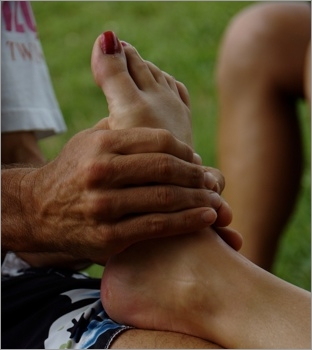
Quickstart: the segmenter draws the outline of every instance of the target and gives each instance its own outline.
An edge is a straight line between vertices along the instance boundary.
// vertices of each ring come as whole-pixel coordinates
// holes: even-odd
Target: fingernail
[[[219,209],[219,208],[221,204],[221,198],[219,194],[213,191],[211,191],[210,193],[209,191],[208,198],[209,196],[210,205],[215,209]]]
[[[217,214],[215,210],[211,209],[207,210],[202,214],[202,218],[204,222],[210,225],[211,225],[215,222],[217,218]]]
[[[214,188],[217,184],[217,180],[214,175],[209,172],[206,171],[204,174],[204,180],[206,188],[211,189],[211,190],[214,189]]]
[[[104,54],[112,54],[121,53],[121,49],[122,50],[120,42],[114,32],[110,31],[105,31],[101,36],[100,41],[100,45],[101,49]]]
[[[219,183],[216,183],[215,187],[212,189],[214,190],[218,193],[220,194],[221,193],[221,189]]]
[[[202,159],[199,154],[195,153],[193,153],[193,163],[198,165],[202,165]]]

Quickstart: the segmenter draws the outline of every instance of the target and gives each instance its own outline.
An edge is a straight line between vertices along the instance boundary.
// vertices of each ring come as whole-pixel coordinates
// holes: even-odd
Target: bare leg
[[[163,240],[158,244],[150,245],[139,243],[111,259],[106,267],[102,283],[102,300],[107,311],[114,320],[141,328],[176,331],[207,339],[226,348],[306,348],[310,346],[310,293],[283,281],[255,265],[227,245],[209,228],[198,234]]]
[[[244,244],[241,252],[249,259],[265,269],[271,268],[280,235],[293,209],[298,192],[302,166],[301,138],[296,111],[296,100],[304,95],[304,66],[307,49],[310,41],[310,7],[303,3],[280,3],[270,4],[266,3],[253,6],[237,16],[230,25],[221,47],[218,70],[218,84],[220,103],[220,116],[218,154],[220,168],[226,179],[225,198],[234,210],[233,227],[243,234]]]
[[[117,348],[154,349],[220,349],[221,347],[213,343],[199,338],[184,334],[175,332],[159,331],[146,330],[138,329],[133,329],[122,333],[113,343],[111,348]]]

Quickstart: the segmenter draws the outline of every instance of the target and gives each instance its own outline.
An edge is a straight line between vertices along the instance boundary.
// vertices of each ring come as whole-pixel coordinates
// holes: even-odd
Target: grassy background
[[[192,104],[194,136],[196,149],[207,165],[216,166],[216,143],[217,107],[214,75],[218,51],[222,34],[230,20],[236,13],[250,4],[250,2],[129,2],[120,2],[116,1],[104,2],[42,2],[32,2],[39,33],[52,78],[56,93],[68,127],[67,133],[41,142],[42,149],[49,159],[57,155],[66,141],[77,132],[94,124],[101,118],[107,115],[106,101],[101,92],[94,84],[90,69],[90,54],[95,38],[104,30],[114,30],[120,38],[133,44],[144,58],[148,59],[186,84],[189,90]],[[300,105],[305,153],[305,170],[302,182],[302,189],[296,210],[285,232],[274,271],[278,276],[304,288],[310,290],[311,263],[310,258],[310,124],[309,111],[304,105]],[[100,270],[96,266],[90,273],[98,275]]]

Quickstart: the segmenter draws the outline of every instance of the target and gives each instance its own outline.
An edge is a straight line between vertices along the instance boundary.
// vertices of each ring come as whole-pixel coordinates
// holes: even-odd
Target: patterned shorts
[[[90,278],[82,274],[70,271],[58,269],[49,269],[27,268],[22,270],[15,276],[2,275],[2,304],[1,311],[2,315],[1,348],[25,349],[30,348],[65,349],[69,348],[84,349],[90,349],[94,348],[101,349],[109,348],[116,336],[130,327],[116,323],[108,317],[100,301],[100,279]]]

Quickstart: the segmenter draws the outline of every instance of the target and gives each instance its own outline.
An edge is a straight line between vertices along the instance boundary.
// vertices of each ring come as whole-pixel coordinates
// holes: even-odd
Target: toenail
[[[124,41],[120,41],[122,46],[125,47],[130,46],[130,44]]]
[[[121,53],[121,46],[120,42],[114,32],[110,31],[107,31],[103,33],[100,38],[100,45],[101,49],[104,54],[112,54]]]

